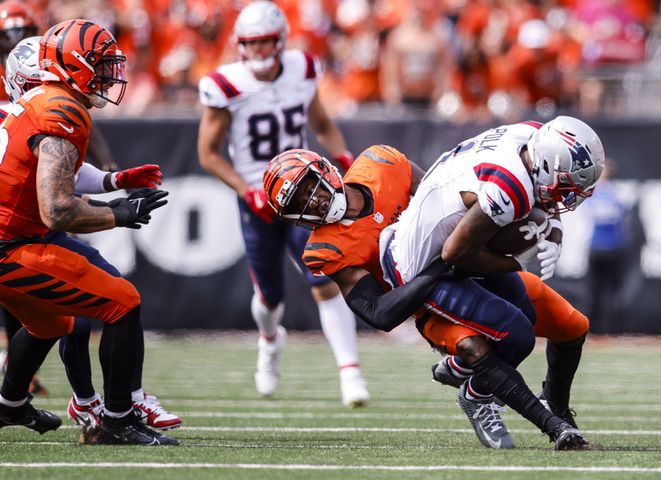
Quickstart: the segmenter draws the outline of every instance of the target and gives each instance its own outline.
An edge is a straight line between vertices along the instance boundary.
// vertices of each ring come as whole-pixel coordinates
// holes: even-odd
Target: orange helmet
[[[41,67],[45,72],[44,81],[63,81],[71,88],[85,95],[95,107],[102,108],[108,102],[119,104],[124,94],[126,86],[125,71],[125,58],[120,50],[114,37],[108,30],[93,22],[81,19],[62,21],[51,28],[41,37],[39,58]],[[108,96],[113,85],[113,98]]]
[[[264,189],[269,203],[281,218],[287,219],[307,228],[315,229],[322,225],[341,221],[346,212],[347,206],[344,184],[338,171],[328,160],[314,152],[301,149],[292,149],[284,152],[276,156],[267,164],[263,178]],[[306,213],[310,200],[321,187],[330,193],[330,201],[328,209],[323,216]],[[302,206],[293,201],[302,182],[310,177],[316,180],[314,187]]]
[[[0,54],[4,57],[23,39],[37,35],[37,26],[31,12],[23,3],[12,0],[0,2]]]

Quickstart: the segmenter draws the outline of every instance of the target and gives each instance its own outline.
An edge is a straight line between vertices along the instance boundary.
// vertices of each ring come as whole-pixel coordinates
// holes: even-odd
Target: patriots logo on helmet
[[[17,46],[14,52],[14,56],[17,58],[19,65],[32,56],[36,52],[29,45],[25,44],[21,44]]]
[[[569,146],[569,150],[572,158],[572,163],[571,172],[573,172],[587,168],[592,167],[594,164],[591,158],[591,155],[588,151],[585,146],[566,133],[556,129],[556,132],[559,133],[564,142]]]
[[[594,165],[590,154],[587,150],[581,143],[575,142],[573,146],[570,146],[570,150],[572,157],[572,165],[571,172],[591,167]]]
[[[486,196],[488,201],[491,212],[492,217],[499,216],[497,215],[502,215],[504,212],[500,205],[487,194]]]

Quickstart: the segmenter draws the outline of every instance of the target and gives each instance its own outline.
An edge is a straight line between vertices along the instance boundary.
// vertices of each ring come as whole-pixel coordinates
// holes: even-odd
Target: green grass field
[[[65,424],[57,431],[42,435],[17,427],[0,429],[0,479],[196,479],[476,479],[661,479],[661,338],[605,338],[588,342],[574,387],[573,406],[578,412],[577,421],[590,440],[602,446],[600,451],[555,452],[545,436],[511,410],[504,417],[519,448],[506,452],[481,447],[464,415],[455,403],[455,391],[431,382],[429,366],[439,358],[421,340],[402,341],[391,335],[360,334],[361,359],[373,400],[366,408],[351,411],[340,406],[339,383],[331,352],[321,335],[290,333],[284,357],[281,387],[273,399],[260,399],[254,391],[253,375],[256,352],[255,334],[220,333],[191,335],[184,332],[166,337],[148,335],[144,388],[160,397],[163,405],[182,416],[185,425],[172,433],[182,444],[178,447],[106,447],[77,445],[78,431],[64,416],[70,393],[57,353],[53,351],[39,374],[51,392],[47,398],[35,398],[34,404],[62,415]],[[534,391],[539,390],[545,369],[543,341],[520,369]],[[102,388],[98,367],[95,372],[97,390]]]

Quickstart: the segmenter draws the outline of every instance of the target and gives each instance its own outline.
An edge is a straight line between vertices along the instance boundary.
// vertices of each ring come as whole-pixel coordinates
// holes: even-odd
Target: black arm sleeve
[[[453,267],[438,259],[409,282],[386,293],[376,280],[371,274],[363,277],[356,284],[346,297],[347,304],[354,313],[371,326],[380,330],[389,331],[407,320],[430,296],[439,281],[451,279],[454,271]]]

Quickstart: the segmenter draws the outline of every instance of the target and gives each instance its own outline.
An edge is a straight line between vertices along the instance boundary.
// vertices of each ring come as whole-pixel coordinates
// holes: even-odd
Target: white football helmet
[[[5,89],[12,103],[16,103],[25,92],[38,85],[43,82],[42,72],[39,66],[39,56],[38,58],[40,36],[33,36],[20,41],[10,52],[7,58],[5,70],[5,76],[3,79]]]
[[[238,44],[238,49],[241,60],[255,73],[264,73],[274,66],[284,49],[289,29],[288,23],[284,14],[273,2],[265,0],[255,0],[242,9],[234,25],[233,34],[235,40]],[[243,43],[249,41],[262,40],[264,39],[272,39],[276,40],[275,52],[270,56],[264,59],[251,59],[247,57],[246,49]]]
[[[527,146],[532,162],[532,175],[536,200],[545,207],[554,207],[558,203],[563,204],[557,209],[561,212],[574,209],[586,198],[590,196],[604,168],[605,154],[602,143],[595,131],[581,120],[567,116],[560,116],[543,125],[529,140]]]

